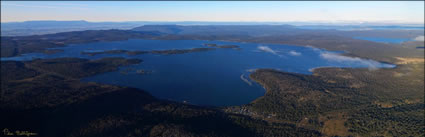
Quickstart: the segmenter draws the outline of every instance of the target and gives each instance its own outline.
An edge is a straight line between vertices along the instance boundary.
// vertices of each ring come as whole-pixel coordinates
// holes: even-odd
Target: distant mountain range
[[[413,39],[419,36],[423,36],[424,34],[423,27],[413,27],[391,26],[371,26],[369,30],[365,27],[355,26],[340,27],[334,26],[304,26],[282,25],[194,25],[190,26],[176,25],[144,25],[130,30],[132,31],[149,32],[157,32],[163,34],[175,35],[194,36],[247,36],[252,37],[275,36],[280,36],[284,35],[288,36],[301,35],[313,35],[317,36],[328,35],[348,37],[371,37],[394,38],[400,38]]]
[[[24,22],[19,22],[1,23],[1,36],[17,36],[38,35],[55,33],[72,31],[95,30],[118,29],[130,29],[141,25],[142,24],[123,22],[124,23],[108,22],[97,22],[77,21],[28,21]]]
[[[201,28],[204,33],[207,28],[213,30],[218,29],[222,26],[234,26],[232,27],[227,27],[225,31],[230,31],[237,30],[241,33],[245,33],[240,28],[256,26],[262,26],[255,28],[264,29],[274,32],[291,29],[309,29],[332,30],[383,30],[387,29],[410,30],[424,30],[424,24],[396,24],[362,23],[343,23],[339,24],[331,23],[289,22],[211,22],[193,21],[171,22],[140,21],[118,22],[90,22],[82,20],[80,21],[37,21],[11,22],[1,23],[1,36],[16,36],[37,35],[71,31],[94,30],[119,29],[128,30],[134,28],[134,30],[153,30],[162,32],[175,34],[178,33],[192,33],[197,31]],[[179,30],[184,26],[193,26],[191,27],[185,27],[184,31]],[[204,27],[207,26],[214,26],[217,28],[211,27]],[[159,29],[158,25],[161,25],[160,30]],[[139,27],[143,25],[143,29]],[[239,27],[232,28],[237,25]]]

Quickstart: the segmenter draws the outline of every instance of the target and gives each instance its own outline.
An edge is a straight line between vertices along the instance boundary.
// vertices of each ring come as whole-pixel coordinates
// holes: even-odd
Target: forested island
[[[151,53],[152,54],[173,55],[171,54],[182,54],[196,52],[200,52],[205,51],[214,50],[214,48],[194,48],[190,49],[179,49],[165,50],[161,50],[143,51],[136,51],[118,50],[112,50],[97,52],[83,52],[80,54],[84,54],[92,56],[100,54],[120,54],[135,55]]]

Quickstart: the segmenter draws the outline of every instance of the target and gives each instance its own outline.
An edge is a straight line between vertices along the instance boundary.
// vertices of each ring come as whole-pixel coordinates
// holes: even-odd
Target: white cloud
[[[306,45],[306,47],[311,49],[316,52],[321,52],[323,50],[320,49],[310,45]]]
[[[339,54],[327,52],[321,52],[320,55],[320,57],[329,61],[340,62],[354,63],[358,63],[367,66],[371,70],[375,70],[379,68],[380,67],[393,67],[394,65],[387,64],[383,64],[379,62],[373,60],[363,59],[356,57],[352,57],[344,56]]]
[[[413,39],[416,41],[425,41],[425,36],[419,36]]]
[[[302,53],[298,52],[292,50],[288,53],[291,55],[296,56],[300,56],[301,54]]]
[[[267,46],[258,46],[257,48],[262,51],[267,52],[274,54],[277,54],[276,51],[275,51]]]

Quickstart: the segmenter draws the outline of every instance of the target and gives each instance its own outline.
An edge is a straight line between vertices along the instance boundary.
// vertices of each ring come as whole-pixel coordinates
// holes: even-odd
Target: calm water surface
[[[265,90],[261,86],[249,79],[249,75],[252,70],[262,68],[269,68],[278,69],[284,71],[305,74],[311,74],[310,69],[320,67],[336,67],[369,68],[373,69],[380,68],[391,68],[395,65],[381,63],[371,60],[367,60],[342,56],[337,52],[331,52],[320,49],[308,47],[268,44],[246,43],[215,41],[189,40],[148,40],[135,39],[131,40],[114,42],[103,42],[73,45],[55,49],[63,49],[64,52],[52,54],[32,53],[17,57],[5,58],[1,60],[30,60],[36,58],[46,58],[75,57],[91,59],[97,59],[105,57],[116,57],[135,58],[142,59],[143,63],[122,67],[117,71],[105,73],[85,78],[81,81],[87,81],[124,86],[139,88],[146,91],[159,98],[200,105],[224,106],[246,104],[265,94]],[[91,56],[80,54],[84,51],[129,50],[155,50],[178,49],[186,49],[204,47],[203,43],[212,43],[222,45],[238,45],[241,49],[218,49],[210,51],[170,55],[146,54],[137,55],[115,54],[103,54]],[[139,74],[140,70],[152,73],[146,74]]]
[[[358,39],[371,41],[375,42],[386,43],[398,44],[408,41],[412,41],[412,39],[400,38],[387,38],[371,37],[354,37],[354,39]]]

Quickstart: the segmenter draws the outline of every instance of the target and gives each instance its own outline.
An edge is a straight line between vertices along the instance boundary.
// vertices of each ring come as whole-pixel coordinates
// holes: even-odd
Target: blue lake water
[[[371,37],[352,37],[355,39],[366,40],[375,42],[386,43],[399,44],[407,41],[411,41],[413,39],[399,38],[387,38]]]
[[[124,86],[139,88],[146,91],[159,98],[200,105],[225,106],[246,104],[265,94],[265,90],[261,86],[249,79],[249,75],[252,70],[262,68],[269,68],[278,69],[284,71],[305,74],[311,74],[311,69],[319,67],[344,67],[377,69],[378,68],[391,68],[396,66],[370,60],[348,57],[339,54],[343,52],[332,52],[317,48],[285,45],[229,42],[219,41],[185,40],[151,40],[134,39],[130,40],[113,42],[103,42],[72,45],[55,49],[63,49],[64,52],[52,54],[32,53],[23,55],[18,57],[2,58],[2,60],[30,60],[36,58],[46,58],[75,57],[91,59],[97,59],[105,57],[116,57],[135,58],[142,59],[143,63],[122,67],[117,71],[105,73],[85,78],[81,81],[87,81]],[[121,54],[100,54],[93,56],[81,54],[84,51],[128,50],[132,51],[149,50],[186,49],[204,47],[205,43],[212,43],[220,45],[239,45],[240,49],[218,49],[209,51],[170,55],[148,54],[133,55]],[[147,74],[137,74],[137,70],[153,71]]]

